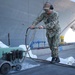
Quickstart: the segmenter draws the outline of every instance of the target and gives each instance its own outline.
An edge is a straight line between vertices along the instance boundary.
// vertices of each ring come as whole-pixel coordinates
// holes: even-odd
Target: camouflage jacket
[[[58,17],[59,17],[57,12],[53,10],[51,14],[49,15],[44,12],[45,13],[42,13],[38,18],[37,16],[36,20],[31,24],[35,26],[40,22],[43,21],[45,25],[46,30],[46,34],[49,34],[51,38],[53,35],[54,35],[59,33],[60,29],[60,27]]]

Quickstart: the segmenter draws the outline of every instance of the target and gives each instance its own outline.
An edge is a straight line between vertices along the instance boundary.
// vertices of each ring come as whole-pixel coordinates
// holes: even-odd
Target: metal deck
[[[64,75],[62,74],[67,75],[75,75],[75,67],[71,67],[67,66],[69,67],[56,65],[54,64],[44,63],[38,62],[34,60],[27,58],[26,58],[24,62],[31,63],[29,64],[35,65],[39,64],[39,66],[36,66],[32,68],[27,69],[10,74],[12,73],[7,74],[10,75]],[[59,53],[60,57],[66,58],[68,56],[73,56],[75,59],[75,50],[73,49],[74,50],[70,50],[62,51]],[[73,66],[75,66],[74,64]],[[46,54],[46,56],[47,56],[47,55]],[[45,56],[44,55],[44,57],[45,57]],[[42,58],[42,57],[41,56],[41,58]]]
[[[50,64],[45,64],[47,65],[41,65],[41,66],[30,69],[24,71],[18,72],[14,74],[9,74],[12,75],[64,75],[62,74],[67,75],[75,75],[75,69],[74,68],[70,68],[58,66]]]

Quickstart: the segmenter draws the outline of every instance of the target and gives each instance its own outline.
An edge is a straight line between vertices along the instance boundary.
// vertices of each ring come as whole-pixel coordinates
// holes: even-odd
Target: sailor
[[[34,28],[37,24],[38,26],[38,22],[39,24],[42,20],[43,21],[45,25],[39,26],[39,28],[44,28],[45,26],[46,30],[46,35],[48,42],[51,52],[52,59],[51,62],[54,63],[59,63],[60,61],[58,52],[59,40],[59,34],[60,30],[59,19],[58,12],[54,11],[54,9],[53,5],[52,5],[48,2],[46,2],[43,7],[44,12],[39,16],[34,20],[36,21],[33,21],[32,26],[31,24],[30,28]]]

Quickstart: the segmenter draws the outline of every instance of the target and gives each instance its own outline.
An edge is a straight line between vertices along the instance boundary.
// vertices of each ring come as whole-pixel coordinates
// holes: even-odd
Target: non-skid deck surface
[[[28,69],[18,72],[11,74],[7,74],[10,75],[75,75],[75,68],[68,67],[55,65],[56,64],[48,64],[50,63],[46,64],[42,64],[41,62],[40,66],[37,66],[33,68]],[[36,64],[36,63],[37,62],[33,63]],[[31,63],[31,58],[30,61]],[[28,59],[28,61],[29,61],[29,60]],[[32,62],[33,62],[33,61],[32,60]]]
[[[39,66],[36,66],[32,68],[27,69],[20,71],[16,72],[12,74],[9,73],[8,75],[75,75],[75,68],[63,66],[59,66],[54,64],[51,64],[47,63],[49,64],[45,63],[41,63],[31,59],[27,58],[26,58],[24,62],[24,63],[28,63],[34,65],[38,65],[39,63]],[[68,50],[59,52],[60,56],[61,57],[66,58],[70,56],[73,56],[75,59],[75,51],[73,48],[72,50]],[[47,58],[45,54],[44,56],[40,57],[38,58],[42,58],[43,57],[43,58]],[[75,66],[74,64],[73,66]],[[26,67],[26,66],[25,65],[25,67]]]

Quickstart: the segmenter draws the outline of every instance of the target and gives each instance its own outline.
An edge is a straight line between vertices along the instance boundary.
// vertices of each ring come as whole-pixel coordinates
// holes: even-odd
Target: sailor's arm
[[[36,21],[33,21],[32,25],[35,26],[43,20],[43,13],[34,20]]]

